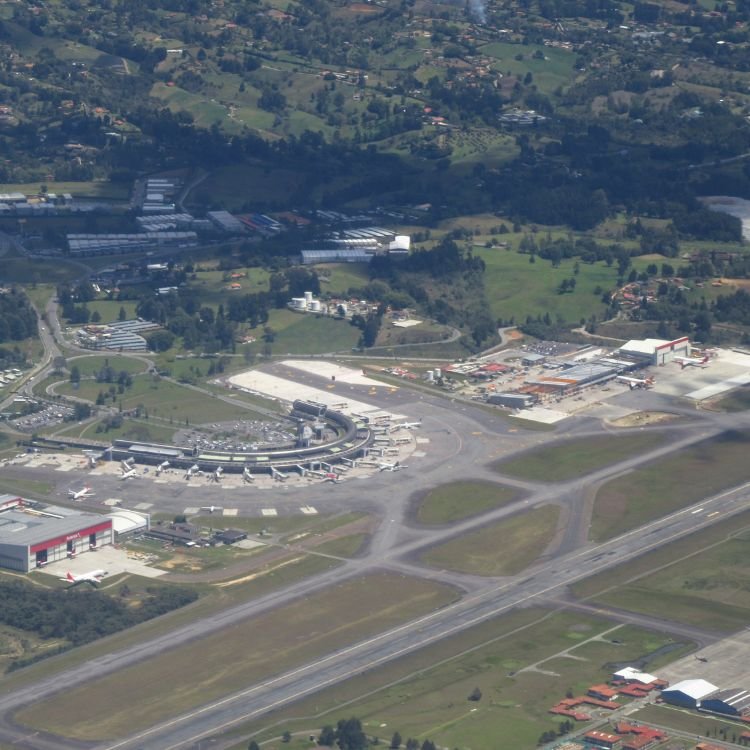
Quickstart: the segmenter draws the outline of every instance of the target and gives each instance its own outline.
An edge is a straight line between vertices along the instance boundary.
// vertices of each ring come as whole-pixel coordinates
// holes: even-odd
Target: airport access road
[[[457,603],[254,686],[121,740],[99,744],[99,750],[130,750],[147,747],[151,750],[173,750],[191,747],[199,740],[260,716],[356,675],[504,613],[515,607],[532,604],[581,579],[627,561],[714,522],[719,514],[724,518],[745,508],[750,497],[750,482],[701,502],[702,513],[697,514],[695,506],[681,510],[606,543],[577,551],[525,571],[524,576],[493,584],[487,590],[469,595]]]

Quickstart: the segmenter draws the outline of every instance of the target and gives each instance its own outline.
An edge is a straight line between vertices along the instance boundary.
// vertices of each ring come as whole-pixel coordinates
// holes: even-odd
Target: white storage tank
[[[433,370],[428,370],[426,373],[426,378],[428,382],[434,382],[434,374]]]
[[[307,305],[307,301],[304,297],[302,298],[292,298],[292,307],[295,309],[306,309]]]
[[[305,291],[304,293],[304,297],[308,305],[312,302],[313,298],[313,293],[310,291]]]
[[[313,312],[319,312],[321,309],[321,302],[318,300],[314,300],[314,299],[309,302],[309,304],[308,309]]]
[[[441,368],[435,368],[434,371],[434,375],[436,379],[440,379],[442,376],[442,372]]]

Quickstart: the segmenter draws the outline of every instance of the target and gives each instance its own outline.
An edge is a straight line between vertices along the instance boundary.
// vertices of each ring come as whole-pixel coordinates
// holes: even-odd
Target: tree
[[[101,320],[101,315],[98,310],[94,310],[91,315],[90,320],[93,323],[99,323]]]
[[[467,699],[471,701],[477,702],[481,700],[482,696],[481,690],[477,687],[475,687]]]
[[[248,745],[248,746],[247,750],[260,750],[260,748],[258,744],[255,740],[251,740]]]
[[[291,733],[287,730],[282,734],[282,742],[287,743],[291,741],[292,737]]]
[[[406,744],[406,750],[419,750],[419,741],[413,738],[408,738]]]
[[[369,745],[367,738],[362,729],[361,723],[359,719],[353,717],[346,720],[340,720],[337,724],[336,734],[338,747],[342,750],[366,750]]]
[[[336,733],[333,727],[329,725],[325,725],[322,729],[318,738],[318,744],[322,746],[331,747],[333,746],[336,740]]]
[[[400,734],[396,731],[393,735],[391,740],[390,747],[391,750],[398,750],[401,746],[402,738]]]
[[[70,371],[70,382],[76,384],[80,383],[81,376],[80,371],[77,365],[74,365]]]
[[[125,308],[121,306],[119,310],[118,316],[118,320],[121,321],[125,321],[127,318],[127,314]]]

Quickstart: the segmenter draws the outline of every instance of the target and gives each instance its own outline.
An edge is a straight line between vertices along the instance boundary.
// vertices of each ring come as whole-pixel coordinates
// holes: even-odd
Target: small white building
[[[677,357],[690,357],[690,345],[688,337],[683,337],[678,339],[670,341],[658,339],[630,340],[618,350],[624,354],[646,360],[652,365],[662,365],[672,361]]]

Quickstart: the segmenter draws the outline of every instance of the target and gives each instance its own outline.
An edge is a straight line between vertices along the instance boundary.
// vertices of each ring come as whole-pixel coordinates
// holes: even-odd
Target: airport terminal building
[[[52,562],[59,561],[107,544],[111,544],[113,540],[113,522],[112,518],[65,508],[48,505],[8,494],[0,496],[0,567],[21,572],[28,572]]]

